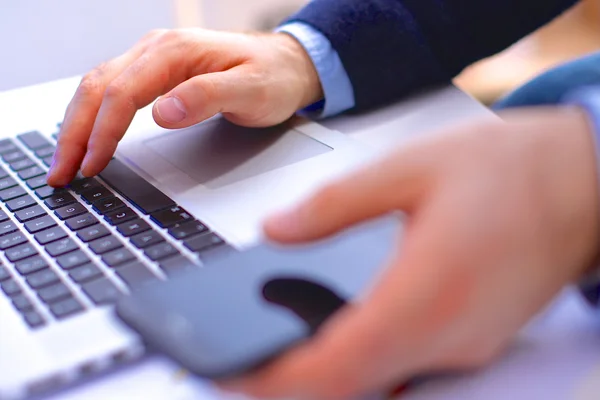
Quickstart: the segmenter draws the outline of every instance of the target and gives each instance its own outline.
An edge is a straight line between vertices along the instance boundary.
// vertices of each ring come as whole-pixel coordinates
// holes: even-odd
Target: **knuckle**
[[[108,85],[103,96],[108,100],[122,99],[125,95],[125,90],[122,84],[121,85],[118,81],[114,81]]]
[[[162,44],[171,44],[175,42],[179,42],[181,40],[182,36],[182,32],[180,30],[174,29],[170,29],[172,30],[166,30],[160,34],[157,38],[158,42]]]
[[[166,29],[154,29],[150,31],[141,39],[144,40],[151,40],[161,36],[165,34],[168,30]]]
[[[120,80],[115,80],[108,85],[104,93],[104,100],[108,102],[113,102],[122,104],[123,106],[130,107],[135,105],[134,101],[132,97],[128,92],[126,83],[125,83]]]
[[[100,66],[84,76],[79,86],[78,91],[78,95],[86,97],[101,95],[103,86],[102,81],[103,70]]]

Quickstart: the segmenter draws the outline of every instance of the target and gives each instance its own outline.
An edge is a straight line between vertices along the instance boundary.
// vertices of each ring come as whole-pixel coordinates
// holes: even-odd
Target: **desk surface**
[[[600,380],[600,319],[587,309],[579,297],[567,289],[550,308],[533,321],[520,335],[512,351],[489,367],[474,373],[429,381],[410,391],[403,399],[413,400],[484,399],[596,399],[600,389],[597,385]],[[437,129],[444,125],[469,117],[493,117],[491,113],[473,99],[453,87],[448,87],[384,108],[361,115],[343,116],[322,122],[327,126],[384,151],[413,136]],[[55,396],[51,400],[100,399],[142,399],[202,400],[215,398],[212,389],[203,382],[177,376],[175,367],[162,359],[154,358],[130,369]],[[71,78],[44,84],[0,93],[3,129],[17,133],[32,129],[53,132],[57,121],[61,119],[79,79]],[[140,114],[140,118],[150,118],[148,109]],[[389,135],[390,129],[398,131],[398,136]]]

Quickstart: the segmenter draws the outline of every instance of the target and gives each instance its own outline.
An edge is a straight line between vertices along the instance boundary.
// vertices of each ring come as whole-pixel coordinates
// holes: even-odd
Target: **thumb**
[[[153,106],[153,116],[157,124],[165,128],[174,129],[192,126],[222,112],[227,113],[250,112],[256,104],[257,91],[254,84],[247,79],[247,74],[240,68],[234,68],[225,71],[210,73],[195,76],[182,83],[163,96]]]
[[[275,241],[284,242],[298,242],[314,240],[328,236],[352,225],[393,211],[400,210],[410,213],[418,204],[429,184],[427,163],[419,162],[408,149],[395,152],[386,158],[326,186],[293,208],[273,215],[265,221],[264,228],[266,235]]]

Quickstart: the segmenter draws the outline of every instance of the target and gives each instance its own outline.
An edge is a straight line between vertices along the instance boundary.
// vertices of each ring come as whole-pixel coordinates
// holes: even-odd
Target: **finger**
[[[67,108],[62,124],[57,147],[47,180],[49,185],[56,187],[64,186],[72,180],[85,154],[88,140],[92,130],[103,96],[104,91],[108,84],[142,54],[153,38],[161,33],[157,31],[149,34],[126,53],[98,67],[83,78],[80,84]]]
[[[246,114],[250,116],[261,96],[261,83],[252,80],[250,75],[244,67],[236,67],[226,71],[206,74],[194,77],[182,83],[156,102],[153,109],[154,120],[160,125],[166,128],[182,128],[196,124],[220,113],[230,113],[242,117]]]
[[[341,311],[331,319],[313,339],[285,354],[256,373],[222,384],[225,389],[244,393],[257,398],[340,399],[356,398],[382,390],[387,390],[409,379],[427,363],[427,347],[422,346],[428,339],[427,332],[435,325],[428,323],[429,311],[436,317],[439,312],[432,305],[441,297],[431,268],[410,268],[407,263],[412,261],[396,255],[388,264],[393,267],[387,270],[364,301]],[[412,270],[414,274],[405,273],[406,267]]]
[[[181,36],[178,46],[166,42],[176,40],[167,38],[164,45],[159,45],[143,54],[107,87],[87,147],[87,151],[81,166],[83,176],[93,176],[100,172],[108,163],[138,110],[148,105],[158,97],[166,93],[185,80],[191,73],[204,73],[199,68],[196,61],[197,57],[191,59],[184,45],[186,36]],[[207,79],[204,85],[206,91],[210,90],[208,83],[218,80],[218,78]],[[208,43],[203,50],[210,51],[210,47]],[[200,78],[196,77],[191,79],[193,81]]]
[[[267,219],[264,225],[265,233],[272,239],[282,242],[293,242],[313,240],[327,236],[353,224],[396,210],[410,212],[417,202],[424,196],[429,184],[428,172],[417,152],[412,153],[408,147],[379,161],[324,187],[292,209],[278,213]]]

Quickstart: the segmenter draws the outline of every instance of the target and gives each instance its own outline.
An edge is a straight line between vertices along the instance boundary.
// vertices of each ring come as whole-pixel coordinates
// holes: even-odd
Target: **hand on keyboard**
[[[48,178],[48,184],[57,187],[68,185],[80,167],[84,176],[95,176],[106,166],[138,109],[145,107],[161,96],[153,109],[154,120],[161,126],[167,128],[181,128],[193,125],[217,114],[221,113],[233,123],[255,127],[275,125],[291,117],[294,112],[319,100],[322,96],[319,80],[311,60],[297,41],[284,33],[255,35],[214,32],[198,29],[155,31],[145,37],[126,53],[98,67],[84,77],[67,109],[62,127],[54,160]]]

